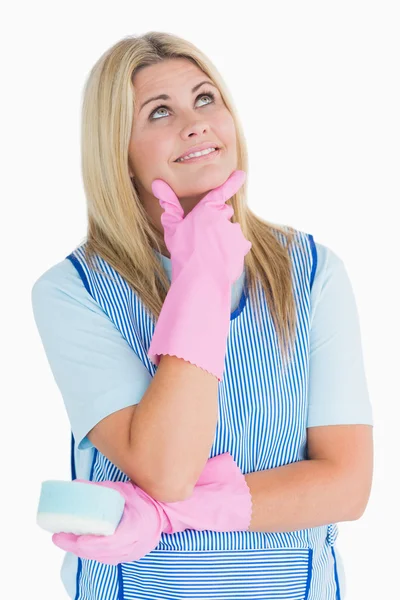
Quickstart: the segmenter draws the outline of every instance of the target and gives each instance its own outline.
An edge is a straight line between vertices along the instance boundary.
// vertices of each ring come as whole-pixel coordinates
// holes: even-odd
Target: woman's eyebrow
[[[140,114],[140,112],[145,105],[152,101],[159,100],[159,99],[164,100],[168,100],[172,99],[168,95],[164,94],[160,94],[160,95],[147,99],[141,106],[139,112]],[[204,80],[192,88],[192,93],[196,92],[198,88],[199,88],[204,84],[208,84],[213,86],[216,88],[218,87],[212,82],[208,80]]]

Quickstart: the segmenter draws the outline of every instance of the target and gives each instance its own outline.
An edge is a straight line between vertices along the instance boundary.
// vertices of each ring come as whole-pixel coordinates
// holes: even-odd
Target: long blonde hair
[[[151,223],[129,175],[128,153],[134,109],[133,75],[141,68],[172,58],[185,58],[194,62],[218,87],[222,97],[234,120],[237,134],[238,160],[237,168],[248,172],[247,148],[241,125],[230,94],[216,68],[208,58],[190,42],[169,33],[152,31],[140,36],[129,36],[122,39],[105,52],[92,68],[85,84],[83,98],[81,140],[83,182],[87,201],[88,229],[85,241],[86,255],[91,268],[98,270],[94,262],[96,255],[108,262],[121,276],[140,298],[152,319],[156,321],[169,288],[170,283],[161,261],[153,250],[165,254],[166,247],[163,236]],[[268,222],[255,215],[246,204],[247,192],[246,182],[228,202],[234,209],[233,222],[239,222],[244,236],[253,244],[244,261],[249,296],[257,308],[257,314],[260,318],[260,308],[256,285],[258,277],[264,290],[284,361],[290,357],[296,334],[296,308],[292,285],[292,264],[289,254],[289,245],[294,241],[295,229]],[[284,243],[278,240],[283,237]]]

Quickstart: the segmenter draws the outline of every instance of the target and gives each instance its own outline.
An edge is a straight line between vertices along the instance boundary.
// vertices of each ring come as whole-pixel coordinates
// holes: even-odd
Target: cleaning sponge
[[[117,490],[84,482],[72,481],[47,480],[42,483],[36,522],[43,529],[53,533],[63,532],[78,535],[88,534],[108,536],[114,534],[124,512],[125,499]]]

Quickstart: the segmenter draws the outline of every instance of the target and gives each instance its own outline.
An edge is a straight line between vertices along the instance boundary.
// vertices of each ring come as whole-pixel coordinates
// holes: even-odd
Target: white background
[[[373,487],[368,507],[361,520],[339,524],[338,548],[344,560],[347,584],[346,600],[393,599],[398,595],[398,546],[399,534],[397,486],[400,418],[397,378],[399,370],[398,264],[399,142],[400,95],[399,91],[400,23],[398,2],[368,1],[181,2],[16,2],[2,9],[1,27],[2,217],[1,222],[2,280],[2,408],[1,447],[5,558],[2,584],[10,583],[10,599],[67,599],[59,574],[64,552],[51,543],[51,534],[37,527],[35,520],[42,480],[70,478],[70,429],[62,398],[50,371],[33,318],[30,301],[32,284],[43,272],[66,257],[86,234],[86,209],[80,170],[80,115],[82,86],[91,67],[103,52],[122,37],[154,30],[176,33],[200,47],[216,65],[230,88],[243,124],[249,151],[249,205],[260,215],[273,222],[284,223],[313,234],[316,241],[332,248],[344,261],[354,287],[360,318],[366,371],[374,415],[375,462]]]

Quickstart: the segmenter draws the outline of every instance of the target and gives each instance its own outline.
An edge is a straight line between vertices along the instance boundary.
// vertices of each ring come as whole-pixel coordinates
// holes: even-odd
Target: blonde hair
[[[237,134],[238,161],[237,168],[248,172],[248,159],[244,134],[230,94],[216,68],[204,54],[189,42],[172,34],[151,31],[141,36],[129,36],[122,39],[105,52],[91,69],[84,88],[81,139],[83,185],[87,200],[88,228],[86,239],[86,255],[91,268],[96,269],[93,259],[99,255],[114,268],[140,298],[149,315],[156,321],[169,288],[170,283],[161,261],[153,249],[165,254],[166,247],[163,236],[151,223],[129,175],[128,148],[130,141],[134,108],[133,76],[140,69],[170,58],[186,58],[198,66],[218,87],[222,97],[234,120]],[[282,353],[286,361],[291,353],[296,333],[296,309],[292,285],[292,263],[288,250],[294,239],[295,229],[267,222],[254,214],[247,205],[247,183],[227,202],[234,207],[232,222],[239,222],[244,236],[253,244],[244,261],[249,296],[257,308],[260,318],[260,307],[256,284],[258,276],[264,290]],[[279,242],[277,234],[282,234],[284,243]]]

